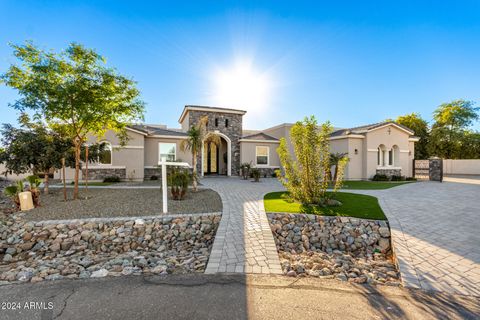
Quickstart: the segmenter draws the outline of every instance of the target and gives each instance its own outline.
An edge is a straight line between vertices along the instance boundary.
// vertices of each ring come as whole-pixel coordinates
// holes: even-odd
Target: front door
[[[204,160],[203,164],[204,168],[203,167],[204,174],[218,174],[218,147],[215,143],[211,142],[209,143],[205,143],[204,148],[204,155],[203,153]]]

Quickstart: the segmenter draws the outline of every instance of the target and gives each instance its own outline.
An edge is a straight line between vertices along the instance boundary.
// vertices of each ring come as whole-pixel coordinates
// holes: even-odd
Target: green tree
[[[220,139],[217,135],[209,133],[207,128],[208,118],[209,117],[205,116],[200,119],[196,125],[192,125],[187,132],[187,139],[183,140],[180,146],[182,151],[189,150],[192,155],[193,177],[193,191],[196,192],[197,190],[198,177],[197,168],[197,161],[199,153],[202,149],[202,143],[208,143],[213,142],[217,144],[220,144]]]
[[[2,137],[1,141],[5,148],[0,153],[0,163],[4,163],[7,173],[24,174],[22,173],[32,172],[36,174],[44,174],[44,192],[48,194],[49,182],[49,173],[54,169],[61,167],[61,159],[67,155],[71,150],[72,145],[70,141],[66,139],[57,133],[50,130],[40,123],[31,123],[29,119],[25,114],[20,117],[21,128],[16,128],[9,124],[4,124],[1,131]]]
[[[305,118],[302,122],[298,122],[293,125],[290,132],[290,136],[294,154],[290,154],[285,137],[280,140],[280,144],[277,150],[283,169],[283,174],[279,169],[276,174],[293,199],[304,204],[324,204],[327,199],[327,190],[330,177],[330,164],[329,137],[333,127],[327,122],[318,127],[315,117],[311,116],[310,118]]]
[[[394,121],[409,128],[414,131],[415,136],[419,137],[421,139],[415,143],[415,159],[427,159],[429,156],[427,147],[429,140],[429,132],[428,123],[417,113],[413,113],[401,116],[400,116]]]
[[[330,172],[330,180],[335,183],[337,180],[339,168],[339,166],[341,162],[344,158],[347,158],[348,153],[331,153],[330,156],[330,162],[331,166],[335,166],[334,172],[332,178],[332,174]]]
[[[465,158],[465,151],[462,144],[465,142],[465,137],[468,133],[468,127],[472,125],[474,121],[479,120],[478,107],[474,107],[474,103],[470,101],[460,100],[456,100],[440,105],[433,113],[435,123],[432,127],[429,146],[429,152],[433,155],[448,159]]]
[[[14,55],[20,61],[20,65],[12,65],[6,73],[1,76],[0,80],[8,86],[18,90],[20,97],[12,106],[21,111],[28,109],[33,110],[36,119],[44,119],[50,127],[70,138],[74,146],[75,154],[75,166],[74,199],[78,199],[78,184],[81,154],[81,148],[89,135],[101,137],[108,130],[115,130],[122,144],[127,142],[126,124],[143,118],[144,104],[139,98],[139,93],[134,81],[118,74],[115,69],[107,68],[105,64],[105,59],[94,50],[85,48],[81,45],[72,42],[66,50],[59,53],[41,50],[29,42],[24,45],[13,45]]]

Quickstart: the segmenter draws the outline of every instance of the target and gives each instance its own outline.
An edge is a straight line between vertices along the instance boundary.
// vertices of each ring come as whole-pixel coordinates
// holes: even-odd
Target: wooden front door
[[[204,155],[203,153],[204,160],[203,164],[204,168],[203,167],[204,174],[218,174],[218,164],[219,152],[218,147],[215,143],[211,142],[209,143],[205,143],[204,148]]]

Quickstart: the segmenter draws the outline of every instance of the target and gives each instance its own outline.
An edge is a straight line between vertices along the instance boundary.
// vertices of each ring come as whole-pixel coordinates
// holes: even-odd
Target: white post
[[[162,157],[162,163],[161,167],[162,171],[162,187],[163,207],[163,212],[164,214],[168,212],[168,206],[167,202],[168,196],[167,175],[166,157]]]

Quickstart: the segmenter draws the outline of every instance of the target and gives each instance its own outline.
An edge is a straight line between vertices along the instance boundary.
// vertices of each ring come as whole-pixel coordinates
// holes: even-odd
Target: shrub
[[[408,177],[404,180],[409,181],[416,181],[418,180],[414,177]]]
[[[285,138],[280,139],[280,145],[277,150],[284,173],[277,170],[277,174],[280,173],[279,179],[294,200],[306,205],[319,204],[325,203],[327,199],[327,189],[329,185],[330,171],[331,166],[329,138],[332,131],[331,125],[327,122],[323,124],[319,127],[314,116],[295,123],[290,130],[290,136],[294,155],[291,154]]]
[[[171,172],[168,177],[168,182],[171,188],[171,192],[173,200],[183,200],[188,190],[188,186],[191,180],[191,175],[187,170],[183,169],[176,168],[172,168]]]
[[[405,177],[400,175],[392,175],[391,177],[391,181],[404,181],[405,179]]]
[[[252,178],[253,178],[255,182],[259,182],[261,175],[261,173],[259,169],[257,168],[252,168],[251,170]]]
[[[116,183],[121,181],[120,177],[116,176],[108,176],[103,179],[103,182],[108,183]]]
[[[154,175],[153,174],[150,178],[150,180],[154,181],[152,180],[158,180],[159,179],[158,176]]]
[[[20,204],[19,193],[23,192],[24,190],[24,186],[23,181],[18,181],[16,184],[8,186],[4,189],[4,193],[7,197],[11,197],[14,203],[17,210],[20,209]]]
[[[244,180],[247,180],[250,176],[251,173],[250,172],[252,166],[251,163],[242,163],[240,167],[241,170],[241,174]]]
[[[42,182],[42,181],[38,176],[34,175],[31,175],[26,178],[29,186],[29,191],[31,192],[32,196],[34,207],[39,207],[40,205],[40,191],[39,187]]]
[[[271,177],[273,178],[277,178],[278,174],[277,176],[277,172],[276,169],[273,173],[272,171]]]
[[[375,174],[372,179],[372,181],[388,181],[390,180],[388,176],[384,174]]]

